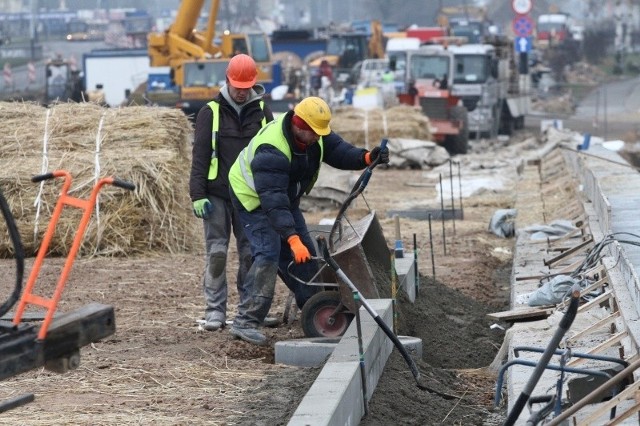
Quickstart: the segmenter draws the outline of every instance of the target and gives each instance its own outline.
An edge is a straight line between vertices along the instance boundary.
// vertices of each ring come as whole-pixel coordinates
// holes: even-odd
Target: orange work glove
[[[289,237],[287,241],[289,244],[292,251],[294,255],[294,259],[296,264],[304,263],[312,259],[309,251],[307,247],[303,243],[298,235],[294,234]]]

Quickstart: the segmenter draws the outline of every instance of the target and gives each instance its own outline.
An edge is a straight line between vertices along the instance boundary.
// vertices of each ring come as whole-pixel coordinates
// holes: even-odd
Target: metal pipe
[[[433,279],[435,282],[436,278],[436,274],[434,256],[433,238],[432,231],[432,214],[430,213],[428,215],[429,233],[430,249],[431,255],[432,271]]]
[[[465,218],[464,217],[462,201],[462,194],[461,183],[461,179],[460,162],[459,161],[457,162],[458,170],[459,192],[459,200],[461,215],[461,219]]]
[[[619,364],[626,368],[629,364],[627,361],[620,358],[610,357],[577,352],[572,352],[572,357],[580,358],[610,362]],[[542,353],[544,349],[535,347],[523,346],[518,346],[513,348],[514,356],[518,358],[520,350],[521,351],[538,352]],[[556,355],[563,355],[564,350],[558,349],[553,353]]]
[[[607,106],[608,101],[607,96],[607,92],[606,85],[603,90],[604,90],[603,109],[604,133],[604,139],[607,140],[608,128],[608,113],[607,109],[608,105]]]
[[[455,217],[455,210],[454,197],[453,180],[452,161],[453,160],[449,159],[449,172],[451,196],[452,215],[453,227],[453,232],[454,236],[456,234]]]
[[[496,394],[494,400],[494,406],[497,407],[501,400],[501,392],[504,380],[503,376],[508,368],[514,365],[520,365],[532,367],[536,367],[540,364],[538,362],[520,359],[516,359],[505,363],[501,368],[498,375],[498,379],[496,383]],[[590,376],[599,376],[611,379],[613,377],[609,374],[598,370],[593,370],[569,367],[553,364],[547,364],[546,369],[557,371],[562,371],[571,373],[582,374]]]
[[[443,243],[444,255],[447,256],[446,238],[444,210],[443,189],[442,180],[442,174],[439,174],[440,199],[441,203],[441,217],[442,227]]]
[[[362,337],[362,332],[360,316],[359,311],[360,303],[360,297],[358,291],[353,291],[352,293],[355,306],[355,318],[356,322],[357,336],[359,352],[359,364],[361,376],[362,390],[364,409],[364,415],[366,416],[368,413],[368,405],[367,394],[366,375],[365,364]]]
[[[414,257],[414,268],[415,274],[414,272],[415,287],[416,297],[417,297],[419,293],[420,281],[419,277],[418,260],[418,253],[417,240],[416,233],[413,233],[413,237]]]
[[[567,310],[560,321],[558,328],[554,334],[545,351],[542,355],[528,381],[515,403],[504,424],[506,426],[511,426],[515,423],[527,402],[532,392],[547,366],[551,357],[574,320],[576,315],[580,298],[580,286],[576,284],[572,288],[571,301]]]

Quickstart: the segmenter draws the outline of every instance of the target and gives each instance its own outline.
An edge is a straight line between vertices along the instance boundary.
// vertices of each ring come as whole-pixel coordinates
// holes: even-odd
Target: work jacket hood
[[[228,85],[226,84],[220,88],[220,94],[236,111],[239,114],[243,107],[249,104],[253,101],[257,100],[262,99],[266,91],[263,85],[259,84],[254,85],[251,89],[250,94],[246,102],[242,104],[236,103],[232,98],[229,93]]]

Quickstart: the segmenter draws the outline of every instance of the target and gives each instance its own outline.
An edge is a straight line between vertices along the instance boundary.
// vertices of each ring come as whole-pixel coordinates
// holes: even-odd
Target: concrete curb
[[[364,404],[360,372],[356,325],[354,320],[349,327],[324,366],[318,377],[309,390],[288,423],[289,426],[344,425],[354,425],[359,423],[364,413]],[[394,345],[364,308],[360,308],[360,312],[367,390],[366,395],[367,399],[371,398],[389,356]],[[393,312],[391,299],[375,299],[368,302],[388,327],[392,326]]]

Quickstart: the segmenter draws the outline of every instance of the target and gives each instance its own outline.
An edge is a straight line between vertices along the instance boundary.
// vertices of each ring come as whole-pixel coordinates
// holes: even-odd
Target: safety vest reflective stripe
[[[255,136],[246,148],[239,155],[240,160],[239,161],[240,170],[246,184],[252,191],[255,191],[255,183],[250,169],[250,165],[255,156],[255,151],[260,144],[265,143],[263,138],[262,142],[255,142],[257,138]],[[286,155],[289,161],[291,161],[291,151],[283,136],[277,138],[273,144],[277,148]],[[257,134],[261,136],[265,129],[265,128],[264,128]],[[280,131],[278,136],[282,135],[282,132]],[[281,120],[277,120],[278,123],[281,123]],[[281,124],[278,128],[281,130]],[[277,122],[275,121],[271,123]]]
[[[277,119],[269,123],[259,131],[247,147],[243,149],[230,171],[229,176],[230,183],[236,196],[248,212],[256,209],[260,204],[259,198],[255,188],[255,184],[250,166],[255,156],[255,153],[260,146],[264,144],[268,144],[273,146],[285,155],[290,163],[292,154],[290,147],[282,131],[282,125],[285,115],[282,115]],[[318,141],[321,150],[319,164],[323,159],[323,139],[321,136]],[[319,168],[307,190],[307,194],[313,186],[319,173]]]
[[[219,116],[219,104],[215,101],[210,101],[207,105],[211,108],[213,117],[211,139],[212,149],[209,172],[208,173],[208,180],[214,180],[217,178],[218,168],[217,143],[217,134],[219,130],[220,121]],[[261,127],[263,127],[267,124],[266,118],[263,113],[263,118],[261,121]],[[260,104],[260,108],[264,111],[264,101],[261,100],[259,104]]]

